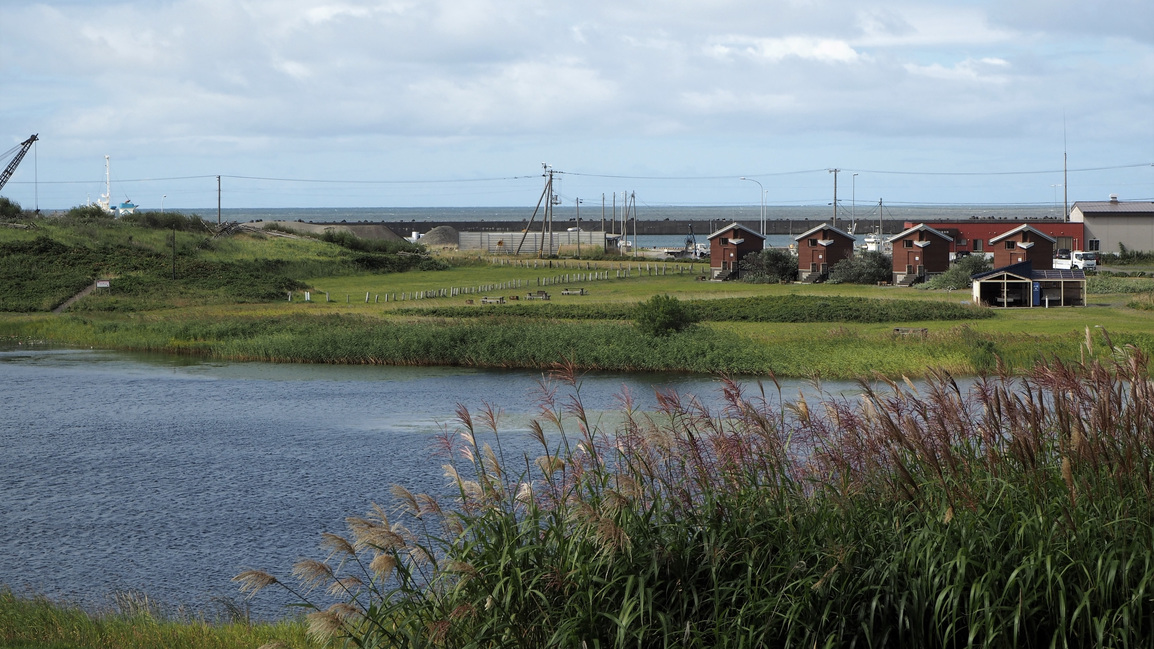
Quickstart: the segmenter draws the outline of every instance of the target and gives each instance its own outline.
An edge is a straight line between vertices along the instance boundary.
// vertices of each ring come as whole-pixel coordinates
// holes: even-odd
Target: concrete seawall
[[[414,232],[425,233],[437,226],[449,226],[460,232],[519,232],[531,226],[526,218],[520,221],[499,220],[453,221],[411,221],[403,222],[322,224],[329,226],[338,225],[364,238],[380,238],[380,228],[384,226],[399,236],[408,237]],[[637,220],[635,232],[639,235],[686,235],[691,227],[697,237],[702,238],[732,222],[719,220]],[[828,221],[816,219],[767,220],[766,233],[772,235],[797,235]],[[904,221],[888,219],[883,221],[883,231],[887,234],[895,234],[901,231]],[[563,232],[578,225],[575,220],[553,220],[553,232]],[[601,219],[581,220],[581,231],[601,230]],[[858,223],[858,234],[864,234],[877,228],[877,221]],[[760,231],[760,223],[756,221],[738,221],[744,226],[756,231]],[[628,235],[634,234],[634,222],[630,221],[626,224]],[[541,225],[539,221],[532,223],[532,231],[540,231]],[[605,229],[610,233],[617,231],[606,222]],[[849,224],[839,222],[839,227],[848,229]]]

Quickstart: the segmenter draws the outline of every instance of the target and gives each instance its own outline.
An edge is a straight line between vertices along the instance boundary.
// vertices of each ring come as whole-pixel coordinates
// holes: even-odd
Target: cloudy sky
[[[0,152],[38,132],[40,140],[2,193],[28,207],[63,208],[93,200],[104,190],[105,154],[111,157],[113,199],[128,197],[145,208],[216,206],[216,175],[221,175],[225,206],[533,206],[541,192],[543,161],[559,171],[558,190],[566,204],[631,190],[646,205],[756,205],[763,190],[740,175],[760,181],[769,205],[823,205],[831,201],[836,167],[839,200],[894,204],[1051,204],[1063,200],[1063,153],[1068,154],[1070,200],[1154,199],[1154,3],[1147,0],[852,0],[584,0],[0,0]]]

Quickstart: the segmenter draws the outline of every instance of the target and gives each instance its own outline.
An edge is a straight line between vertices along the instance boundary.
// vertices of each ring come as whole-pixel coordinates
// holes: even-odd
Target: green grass
[[[157,613],[148,606],[121,606],[117,609],[94,613],[76,607],[39,598],[18,597],[8,590],[0,589],[0,649],[254,649],[277,642],[283,647],[297,649],[319,649],[325,646],[306,637],[304,622],[286,621],[266,623],[253,623],[230,621],[211,621],[185,616],[168,617]]]
[[[994,310],[971,307],[966,293],[841,284],[793,285],[699,282],[702,264],[627,260],[597,261],[514,259],[459,254],[442,257],[434,265],[454,264],[446,270],[368,273],[357,259],[378,253],[350,249],[350,243],[285,237],[263,232],[211,239],[190,218],[177,233],[177,280],[172,279],[171,231],[106,220],[78,221],[35,219],[36,229],[0,229],[0,335],[62,344],[201,355],[217,358],[297,362],[429,364],[546,369],[569,362],[586,369],[656,370],[840,378],[874,374],[920,376],[938,366],[964,374],[990,369],[993,355],[1020,369],[1043,357],[1080,360],[1079,342],[1087,328],[1105,327],[1122,341],[1153,352],[1146,293],[1124,293],[1147,279],[1107,278],[1086,308]],[[702,324],[660,342],[639,336],[632,326],[637,305],[658,294],[679,298]],[[71,306],[66,317],[35,315],[64,301],[98,277],[111,278],[111,288],[98,290]],[[896,337],[894,327],[926,328],[926,336]],[[552,294],[549,302],[525,300],[526,294],[542,288]],[[480,296],[506,296],[508,305],[481,305]],[[561,288],[584,287],[588,295],[561,295]]]

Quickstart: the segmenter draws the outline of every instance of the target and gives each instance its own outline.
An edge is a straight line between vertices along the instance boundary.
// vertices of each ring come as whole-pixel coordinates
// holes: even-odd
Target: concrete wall
[[[582,247],[589,246],[589,250],[606,247],[604,232],[596,231],[571,232],[565,231],[542,235],[541,231],[524,233],[519,232],[459,232],[459,250],[482,250],[494,254],[514,254],[520,244],[522,255],[534,254],[540,249],[546,254],[557,254],[562,247],[575,249],[579,240]]]

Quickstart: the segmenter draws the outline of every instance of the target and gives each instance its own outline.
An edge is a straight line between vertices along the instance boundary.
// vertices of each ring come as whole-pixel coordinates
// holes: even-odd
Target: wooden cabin
[[[747,254],[759,252],[764,248],[764,236],[738,223],[734,222],[709,235],[708,239],[710,244],[710,278],[715,279],[737,279],[740,275],[740,260]]]
[[[1034,269],[1029,261],[1024,261],[978,274],[973,277],[972,298],[974,303],[1000,307],[1035,307],[1086,306],[1086,277],[1082,269]]]
[[[893,284],[908,286],[932,276],[946,271],[949,267],[952,237],[924,224],[918,224],[887,240],[892,246]]]
[[[1025,262],[1031,262],[1033,270],[1052,269],[1056,239],[1026,223],[990,239],[990,247],[993,253],[993,267],[998,268],[1006,267]]]
[[[831,225],[822,224],[794,237],[797,243],[799,280],[803,282],[819,282],[827,276],[830,268],[839,261],[853,257],[855,237]]]

